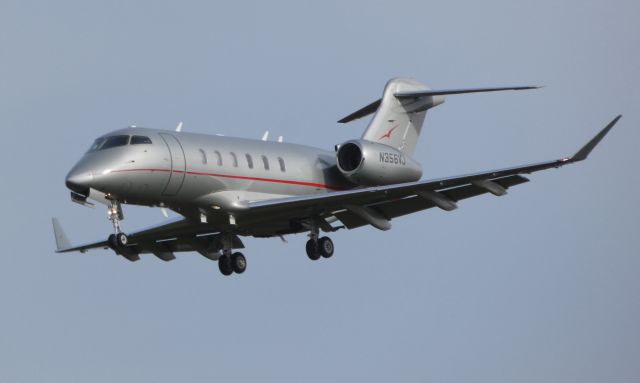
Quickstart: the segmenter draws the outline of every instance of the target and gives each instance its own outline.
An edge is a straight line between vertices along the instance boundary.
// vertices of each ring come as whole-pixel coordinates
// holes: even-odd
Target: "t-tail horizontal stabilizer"
[[[416,98],[462,94],[492,92],[514,90],[526,90],[539,89],[539,86],[514,86],[510,87],[499,87],[477,88],[456,89],[434,90],[426,90],[402,92],[398,92],[393,94],[396,98],[400,100]],[[380,105],[383,99],[379,99],[345,117],[338,121],[338,123],[347,123],[366,116],[376,112]]]
[[[399,92],[394,94],[396,98],[401,99],[435,96],[453,95],[458,94],[479,93],[500,91],[515,90],[527,90],[538,89],[541,87],[535,86],[516,86],[514,87],[501,87],[479,88],[456,89],[442,90],[432,90],[412,92]]]

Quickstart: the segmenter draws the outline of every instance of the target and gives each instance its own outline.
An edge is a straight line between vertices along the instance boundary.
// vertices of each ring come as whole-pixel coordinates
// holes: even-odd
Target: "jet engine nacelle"
[[[375,186],[416,181],[422,177],[422,168],[418,162],[400,151],[390,146],[363,140],[352,140],[344,143],[337,148],[337,165],[341,173],[350,181],[358,185],[367,186]]]

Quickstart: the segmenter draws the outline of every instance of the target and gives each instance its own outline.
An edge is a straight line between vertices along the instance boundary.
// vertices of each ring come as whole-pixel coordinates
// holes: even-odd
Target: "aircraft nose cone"
[[[73,172],[73,171],[67,175],[66,182],[66,187],[73,191],[84,195],[88,195],[90,185],[93,180],[93,175],[88,172]]]

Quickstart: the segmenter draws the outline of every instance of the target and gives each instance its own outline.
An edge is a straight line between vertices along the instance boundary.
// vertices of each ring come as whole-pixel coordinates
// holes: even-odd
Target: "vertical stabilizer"
[[[396,94],[430,91],[429,87],[415,80],[397,78],[389,80],[386,85],[380,103],[375,114],[364,133],[361,139],[388,145],[396,148],[411,156],[415,152],[416,144],[424,122],[427,110],[444,102],[444,97],[440,95],[425,96],[412,98],[397,98]]]

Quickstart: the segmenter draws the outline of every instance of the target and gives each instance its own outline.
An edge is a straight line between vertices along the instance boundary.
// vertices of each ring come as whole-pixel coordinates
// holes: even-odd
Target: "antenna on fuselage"
[[[262,141],[266,141],[268,140],[269,132],[267,129],[262,137]]]
[[[183,123],[184,122],[180,121],[175,130],[177,131],[175,132],[181,132],[183,124]]]

